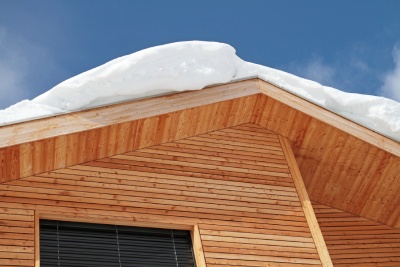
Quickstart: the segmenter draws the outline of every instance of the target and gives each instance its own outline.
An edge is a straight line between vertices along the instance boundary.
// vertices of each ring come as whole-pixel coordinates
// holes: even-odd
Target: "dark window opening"
[[[195,263],[192,248],[190,233],[189,231],[174,230],[97,224],[54,221],[50,220],[40,220],[40,267],[97,267],[101,266],[112,267],[195,267]]]

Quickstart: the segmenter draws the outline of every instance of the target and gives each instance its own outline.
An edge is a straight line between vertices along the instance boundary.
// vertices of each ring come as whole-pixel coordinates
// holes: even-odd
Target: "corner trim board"
[[[194,225],[194,226],[191,232],[192,236],[192,239],[193,251],[197,267],[206,267],[206,263],[203,249],[202,244],[200,233],[198,225]]]
[[[280,135],[278,135],[291,174],[306,218],[308,224],[319,256],[323,267],[334,267],[326,245],[321,231],[313,209],[312,205],[307,192],[299,169],[288,139]]]

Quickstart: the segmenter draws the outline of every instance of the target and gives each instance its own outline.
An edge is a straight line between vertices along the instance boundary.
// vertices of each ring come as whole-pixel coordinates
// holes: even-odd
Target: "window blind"
[[[152,228],[133,227],[85,223],[65,222],[49,220],[40,220],[40,257],[41,267],[97,267],[101,266],[112,267],[194,267],[195,263],[192,248],[191,240],[189,231],[172,230]]]

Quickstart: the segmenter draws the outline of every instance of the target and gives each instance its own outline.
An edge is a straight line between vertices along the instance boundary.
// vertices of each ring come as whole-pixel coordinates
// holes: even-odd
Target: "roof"
[[[16,179],[130,151],[246,123],[256,124],[289,138],[311,200],[399,228],[400,224],[400,149],[399,143],[318,106],[260,79],[249,79],[241,81],[214,86],[202,90],[179,93],[107,106],[0,127],[0,177],[2,182]]]
[[[241,60],[235,53],[235,49],[227,44],[213,42],[189,41],[168,44],[149,48],[115,59],[62,82],[46,92],[31,100],[24,100],[10,107],[0,111],[0,125],[11,124],[31,119],[47,117],[105,105],[110,105],[123,101],[130,101],[136,99],[147,98],[184,91],[197,90],[208,86],[257,77],[305,99],[397,141],[400,141],[400,103],[390,99],[376,96],[348,93],[275,69]]]

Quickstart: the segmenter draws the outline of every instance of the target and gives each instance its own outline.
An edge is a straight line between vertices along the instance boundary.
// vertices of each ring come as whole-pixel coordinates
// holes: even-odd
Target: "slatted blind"
[[[40,220],[40,257],[41,267],[86,267],[97,266],[118,267],[169,267],[193,267],[195,266],[190,235],[190,231],[185,231],[161,229],[84,223],[66,222],[46,220]]]

